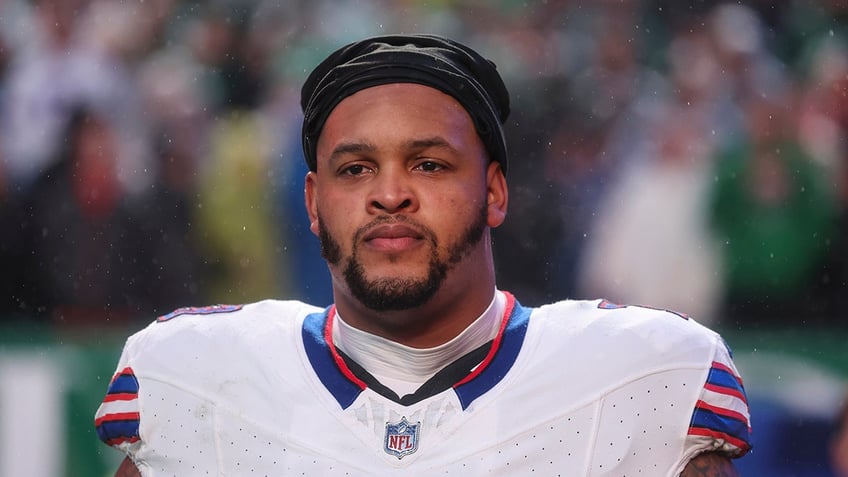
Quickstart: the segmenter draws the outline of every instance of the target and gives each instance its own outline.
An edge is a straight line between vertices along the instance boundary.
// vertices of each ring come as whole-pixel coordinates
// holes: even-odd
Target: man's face
[[[484,148],[466,111],[453,98],[434,89],[416,84],[392,84],[365,89],[343,100],[330,115],[318,140],[318,172],[308,175],[306,197],[313,231],[321,240],[323,255],[330,267],[335,286],[372,310],[385,311],[410,309],[422,305],[435,295],[454,268],[482,266],[481,242],[489,226],[498,226],[504,217],[492,211],[492,184],[506,187],[497,164],[490,164]]]

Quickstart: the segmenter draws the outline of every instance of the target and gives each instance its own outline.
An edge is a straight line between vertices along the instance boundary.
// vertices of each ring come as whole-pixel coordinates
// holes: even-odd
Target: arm
[[[679,477],[740,477],[731,461],[727,456],[714,452],[707,452],[698,455],[689,461]]]
[[[126,457],[122,462],[119,467],[114,477],[142,477],[139,471],[135,465],[129,457]]]

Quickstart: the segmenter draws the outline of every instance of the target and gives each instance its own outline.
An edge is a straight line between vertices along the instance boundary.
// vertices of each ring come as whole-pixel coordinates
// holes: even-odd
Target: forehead
[[[319,138],[319,150],[321,144],[338,138],[355,139],[355,135],[372,134],[376,131],[386,133],[422,135],[449,134],[453,136],[472,134],[476,137],[476,130],[468,113],[455,98],[432,87],[410,83],[394,83],[367,88],[359,91],[341,101],[329,115]]]
[[[399,105],[412,105],[422,102],[435,102],[437,107],[465,111],[458,101],[450,95],[430,86],[414,83],[390,83],[370,87],[360,90],[340,101],[333,112],[340,107],[352,107],[376,103],[382,100],[390,98],[392,103]]]

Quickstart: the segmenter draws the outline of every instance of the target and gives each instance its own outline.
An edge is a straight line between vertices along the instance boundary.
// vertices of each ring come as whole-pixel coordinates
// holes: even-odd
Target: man
[[[332,277],[335,304],[324,310],[295,301],[265,301],[256,304],[177,310],[129,339],[96,420],[99,437],[129,454],[117,475],[582,475],[736,475],[729,459],[749,450],[748,410],[742,383],[720,336],[677,314],[645,308],[614,305],[606,301],[566,301],[535,309],[522,307],[512,295],[496,288],[489,230],[504,222],[507,206],[507,157],[502,125],[509,112],[508,94],[493,64],[463,45],[436,36],[387,36],[363,40],[336,51],[314,70],[302,89],[304,153],[309,166],[305,194],[312,230],[319,237]]]

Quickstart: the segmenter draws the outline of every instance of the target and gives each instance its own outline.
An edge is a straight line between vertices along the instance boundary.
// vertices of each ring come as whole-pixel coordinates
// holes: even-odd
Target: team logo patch
[[[641,305],[624,305],[611,302],[605,299],[602,299],[597,306],[599,309],[612,310],[626,308],[633,306],[667,312],[687,320],[690,319],[688,315],[672,310],[664,309]]]
[[[384,444],[384,448],[385,452],[400,459],[417,451],[419,440],[419,433],[420,421],[415,424],[410,424],[404,416],[399,423],[387,423]]]
[[[609,310],[625,308],[627,307],[627,305],[623,305],[612,302],[606,299],[602,299],[597,306],[600,309],[604,309]]]
[[[180,308],[172,312],[157,318],[157,322],[165,322],[182,315],[203,315],[234,312],[242,309],[243,305],[233,305],[219,304],[219,305],[199,307],[186,307]]]

